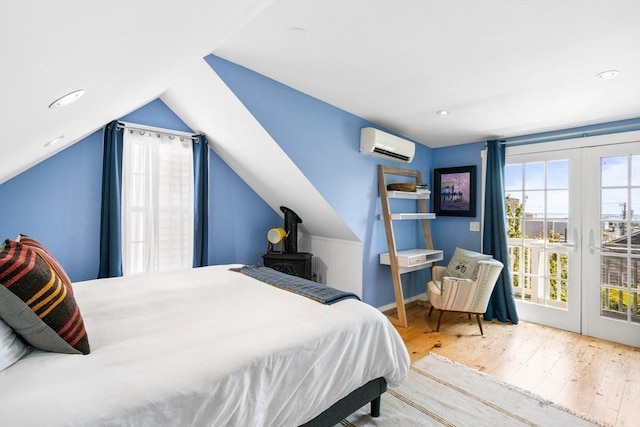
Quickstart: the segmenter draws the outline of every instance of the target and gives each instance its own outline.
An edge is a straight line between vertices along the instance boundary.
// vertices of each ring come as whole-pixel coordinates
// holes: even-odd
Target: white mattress
[[[402,382],[408,373],[409,358],[402,340],[387,319],[377,310],[357,300],[347,300],[331,305],[323,305],[292,293],[280,290],[239,273],[228,271],[229,266],[212,266],[187,271],[123,278],[106,279],[75,283],[74,292],[84,318],[91,345],[91,354],[85,356],[35,352],[0,373],[0,426],[182,426],[296,426],[309,420],[362,384],[382,375],[392,387]]]

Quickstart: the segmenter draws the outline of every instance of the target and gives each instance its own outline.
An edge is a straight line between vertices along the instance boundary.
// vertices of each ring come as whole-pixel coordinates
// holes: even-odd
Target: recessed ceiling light
[[[84,90],[80,89],[69,93],[61,97],[50,104],[48,108],[56,108],[68,105],[74,102],[78,99],[84,94]]]
[[[449,111],[445,110],[440,110],[435,113],[442,116],[448,115],[449,113]]]
[[[620,72],[617,70],[607,70],[609,71],[604,71],[597,74],[596,76],[601,79],[610,79],[615,77],[618,76]]]
[[[307,38],[308,38],[309,34],[307,30],[303,28],[299,27],[295,27],[288,29],[287,34],[290,38],[294,40],[299,42]]]
[[[63,139],[64,139],[64,135],[61,135],[53,139],[45,144],[44,143],[44,147],[47,147],[53,145],[57,143]]]

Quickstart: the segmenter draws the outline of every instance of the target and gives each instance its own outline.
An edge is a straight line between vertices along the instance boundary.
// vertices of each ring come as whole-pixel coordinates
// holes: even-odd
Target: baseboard
[[[405,307],[409,307],[417,305],[422,306],[429,306],[428,300],[426,292],[409,298],[404,299]],[[386,314],[393,313],[397,311],[396,302],[388,304],[377,308],[378,310]]]

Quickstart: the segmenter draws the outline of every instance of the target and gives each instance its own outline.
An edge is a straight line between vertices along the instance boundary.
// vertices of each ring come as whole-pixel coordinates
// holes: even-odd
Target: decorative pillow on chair
[[[39,251],[28,245],[7,239],[0,248],[0,317],[31,345],[42,350],[54,352],[76,354],[88,354],[90,350],[88,338],[80,312],[71,290],[49,262],[45,261]]]
[[[476,280],[478,268],[478,261],[492,259],[492,256],[473,251],[457,248],[456,249],[444,273],[444,276],[462,278]]]
[[[23,342],[7,324],[0,319],[0,371],[4,370],[19,360],[30,352],[31,348]]]

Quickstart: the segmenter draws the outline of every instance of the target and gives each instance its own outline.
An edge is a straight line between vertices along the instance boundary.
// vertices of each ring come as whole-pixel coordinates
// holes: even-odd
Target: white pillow
[[[0,371],[4,370],[28,354],[33,349],[27,345],[15,334],[14,330],[1,319],[0,320]]]
[[[484,254],[477,252],[463,249],[456,247],[455,251],[445,271],[444,276],[447,277],[452,277],[476,280],[478,272],[478,261],[492,259],[491,255]]]

